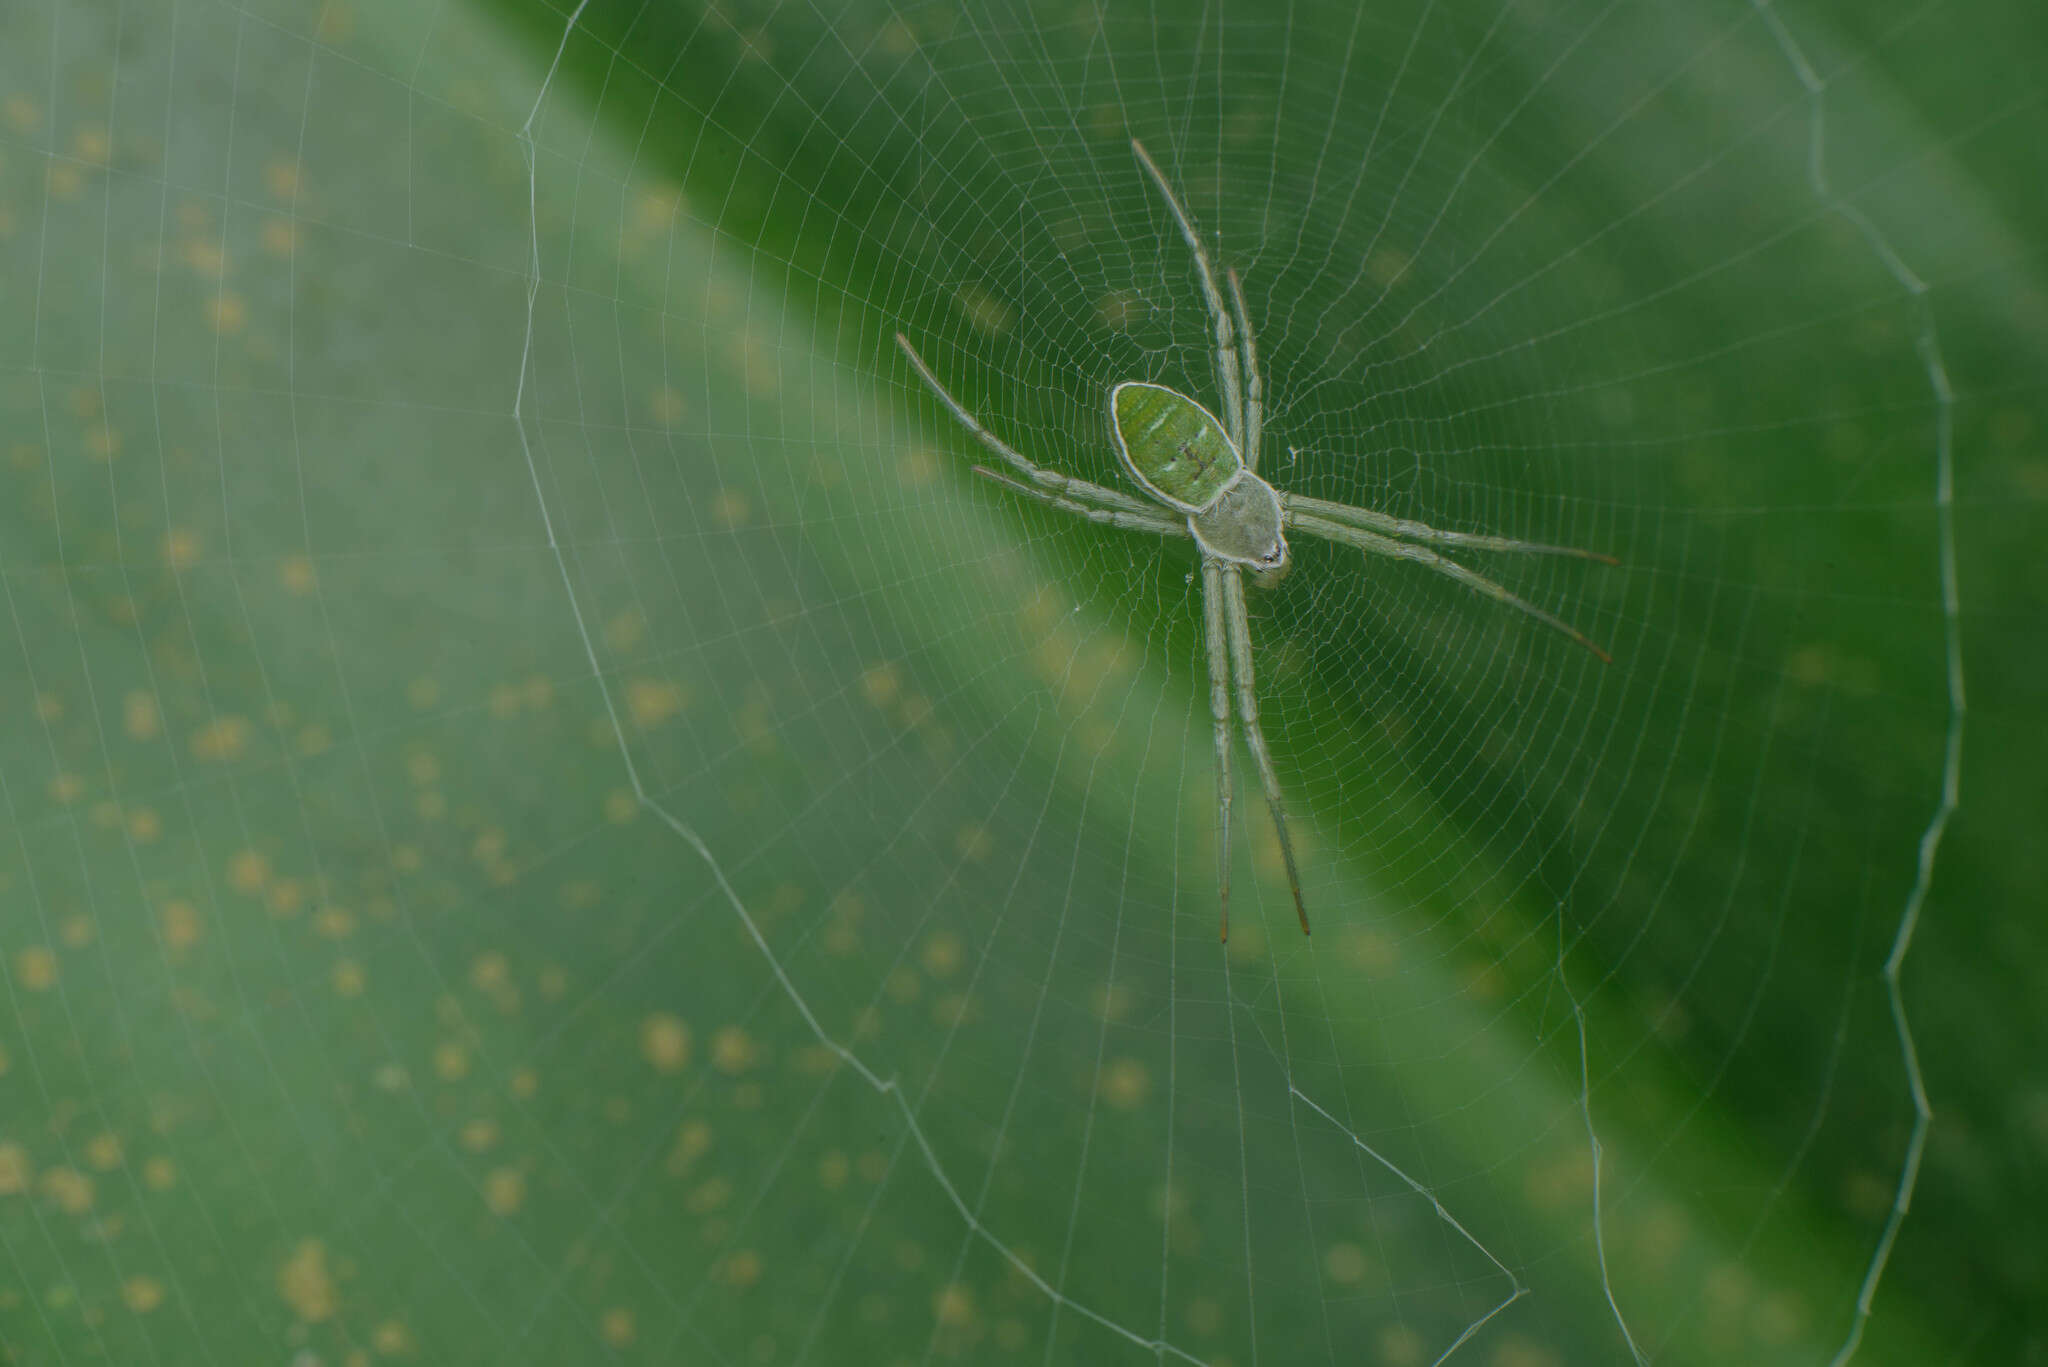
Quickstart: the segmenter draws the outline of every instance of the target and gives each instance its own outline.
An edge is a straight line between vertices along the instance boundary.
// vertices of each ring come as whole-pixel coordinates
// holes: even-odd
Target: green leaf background
[[[2048,1361],[2048,1031],[2043,1028],[2043,679],[2048,31],[2025,4],[1712,3],[1033,7],[388,3],[30,3],[0,40],[0,983],[0,1361],[67,1362],[1434,1362],[1828,1362],[1845,1345],[1916,1134],[1884,972],[1909,907],[1921,913],[1898,977],[1934,1119],[1857,1362]],[[1133,375],[1209,392],[1206,322],[1184,248],[1129,154],[1133,135],[1155,152],[1250,298],[1270,384],[1267,472],[1281,485],[1458,527],[1599,547],[1623,564],[1483,564],[1612,649],[1611,667],[1422,574],[1313,547],[1254,611],[1263,710],[1304,848],[1316,936],[1300,940],[1254,795],[1242,790],[1233,938],[1217,945],[1206,681],[1186,553],[1014,503],[967,472],[976,451],[895,352],[900,328],[989,424],[1057,468],[1112,481],[1100,394]],[[1933,844],[1953,738],[1961,738],[1957,813]]]

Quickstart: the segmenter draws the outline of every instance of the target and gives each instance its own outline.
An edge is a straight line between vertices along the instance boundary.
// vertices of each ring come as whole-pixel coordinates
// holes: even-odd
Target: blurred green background
[[[1856,1300],[1908,1172],[1915,1110],[1883,973],[1909,906],[1921,912],[1899,979],[1934,1120],[1856,1362],[2048,1362],[2048,922],[2044,917],[2048,289],[2048,20],[2024,3],[1298,4],[1273,7],[529,4],[27,3],[6,15],[0,80],[0,1361],[63,1362],[1362,1363],[1827,1363],[1857,1332]],[[1255,790],[1241,788],[1233,938],[1218,946],[1206,681],[1187,551],[1022,506],[967,473],[977,452],[894,351],[899,328],[988,423],[1048,465],[1113,482],[1101,394],[1132,376],[1213,394],[1191,262],[1128,147],[1142,137],[1248,295],[1269,382],[1265,472],[1282,486],[1466,529],[1600,548],[1620,566],[1467,557],[1606,646],[1612,666],[1420,571],[1311,546],[1253,610],[1263,712],[1297,825],[1316,936],[1299,937]],[[1957,734],[1960,808],[1930,845]]]

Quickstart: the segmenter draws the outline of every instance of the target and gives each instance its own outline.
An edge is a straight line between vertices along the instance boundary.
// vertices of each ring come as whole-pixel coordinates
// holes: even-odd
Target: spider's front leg
[[[1138,514],[1157,513],[1156,507],[1114,490],[1037,466],[985,428],[975,416],[940,382],[904,334],[898,332],[895,340],[925,384],[972,435],[1025,479],[1034,485],[1092,503]]]

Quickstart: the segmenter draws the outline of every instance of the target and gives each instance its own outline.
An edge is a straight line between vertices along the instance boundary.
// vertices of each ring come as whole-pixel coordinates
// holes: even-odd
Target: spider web
[[[260,5],[164,5],[34,5],[0,57],[0,399],[8,416],[0,884],[0,1345],[19,1362],[374,1361],[1488,1363],[2010,1361],[2022,1272],[1968,1283],[1945,1262],[1982,1208],[1922,1181],[1934,1079],[1971,1066],[1952,1039],[1923,1064],[1911,965],[1963,779],[1963,626],[1948,309],[1985,309],[1985,264],[2023,257],[1950,164],[2040,106],[2011,91],[1936,134],[1916,124],[1889,71],[1958,28],[1945,5],[1608,4],[1176,7]],[[893,351],[899,329],[988,426],[1044,466],[1118,486],[1101,396],[1123,378],[1167,383],[1220,411],[1194,263],[1130,150],[1135,135],[1162,164],[1217,260],[1242,275],[1267,387],[1262,473],[1281,488],[1464,530],[1605,551],[1619,566],[1473,552],[1455,557],[1587,632],[1614,664],[1422,569],[1300,540],[1292,578],[1252,600],[1260,701],[1301,855],[1314,937],[1300,937],[1257,790],[1238,791],[1232,938],[1217,943],[1215,807],[1198,581],[1187,546],[1081,523],[974,479],[979,450]]]

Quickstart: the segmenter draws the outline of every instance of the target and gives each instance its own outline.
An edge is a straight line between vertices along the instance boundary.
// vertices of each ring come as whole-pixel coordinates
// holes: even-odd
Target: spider
[[[1136,158],[1161,195],[1190,250],[1214,331],[1214,368],[1224,416],[1220,420],[1193,398],[1158,383],[1126,379],[1107,392],[1112,438],[1122,468],[1150,501],[1040,467],[993,434],[942,384],[902,332],[895,339],[923,381],[975,438],[1010,467],[1014,476],[978,464],[973,471],[1020,494],[1099,524],[1194,541],[1200,553],[1217,782],[1218,881],[1222,940],[1229,938],[1232,683],[1238,721],[1260,778],[1303,933],[1309,922],[1278,780],[1259,725],[1243,576],[1249,570],[1256,586],[1270,589],[1290,570],[1286,532],[1295,529],[1366,553],[1416,563],[1535,618],[1610,663],[1611,657],[1569,624],[1428,547],[1564,555],[1617,565],[1615,557],[1587,550],[1443,530],[1366,508],[1282,492],[1256,473],[1262,435],[1263,387],[1242,288],[1236,270],[1226,272],[1231,307],[1226,310],[1208,254],[1192,221],[1141,142],[1131,140]]]

